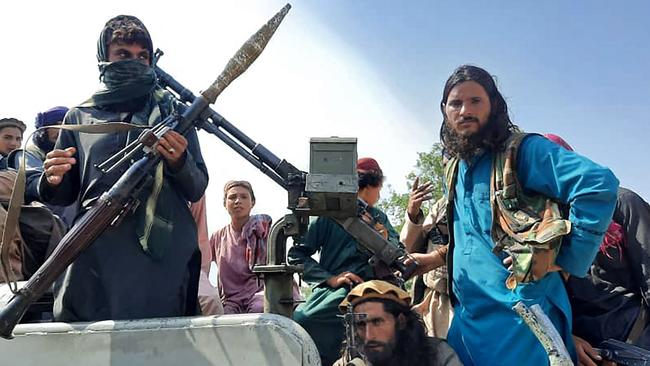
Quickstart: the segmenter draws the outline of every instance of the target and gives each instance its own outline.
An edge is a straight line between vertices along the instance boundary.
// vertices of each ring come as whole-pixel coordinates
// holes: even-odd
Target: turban
[[[68,107],[59,106],[50,109],[44,112],[38,114],[35,121],[35,127],[38,128],[45,126],[57,125],[62,123],[64,117],[68,110]]]

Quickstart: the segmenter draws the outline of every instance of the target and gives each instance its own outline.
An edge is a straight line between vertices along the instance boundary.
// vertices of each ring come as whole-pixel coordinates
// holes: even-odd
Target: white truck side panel
[[[244,314],[203,317],[165,318],[122,321],[104,321],[92,323],[43,323],[18,325],[14,332],[15,340],[0,340],[0,355],[3,364],[20,365],[87,365],[98,366],[139,365],[176,366],[249,365],[253,366],[306,365],[320,365],[320,359],[315,345],[304,329],[288,318],[272,314]]]

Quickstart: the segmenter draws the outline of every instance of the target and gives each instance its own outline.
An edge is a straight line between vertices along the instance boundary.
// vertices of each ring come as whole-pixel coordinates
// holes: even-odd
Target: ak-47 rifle
[[[252,164],[288,191],[288,207],[293,213],[279,220],[271,229],[267,253],[267,265],[257,265],[253,271],[264,275],[265,287],[265,311],[290,316],[293,308],[291,279],[293,273],[300,272],[302,268],[286,264],[286,238],[291,237],[298,242],[305,233],[310,216],[327,216],[337,221],[364,247],[374,254],[373,261],[385,264],[401,272],[403,279],[408,279],[416,269],[417,263],[404,264],[408,253],[388,242],[372,228],[357,217],[356,138],[354,156],[350,162],[355,178],[314,174],[301,171],[285,160],[279,158],[262,145],[255,142],[209,107],[221,92],[256,59],[290,8],[288,4],[244,44],[212,85],[197,97],[155,64],[163,52],[157,51],[154,60],[154,67],[160,86],[175,94],[181,103],[178,107],[181,114],[174,115],[142,134],[137,145],[130,145],[97,168],[107,172],[128,161],[140,149],[147,145],[146,155],[130,167],[121,177],[75,225],[44,264],[0,312],[0,337],[9,339],[15,326],[32,302],[39,298],[74,259],[87,247],[110,225],[118,224],[122,216],[130,212],[137,194],[150,178],[152,170],[160,160],[153,147],[159,137],[170,127],[182,134],[194,127],[202,129],[216,136]],[[341,160],[340,151],[336,151],[336,160]],[[323,189],[333,186],[337,189]]]
[[[609,339],[602,342],[596,350],[604,360],[615,362],[619,366],[650,366],[650,351],[631,344],[630,344],[613,339]]]
[[[185,134],[204,118],[206,111],[226,87],[252,64],[262,51],[290,8],[288,4],[272,18],[240,48],[215,81],[179,114],[171,115],[158,125],[140,136],[139,148],[148,147],[144,156],[132,165],[117,181],[110,190],[104,193],[93,207],[81,217],[64,237],[52,254],[23,287],[14,296],[0,312],[0,337],[10,339],[15,326],[23,316],[29,305],[40,297],[75,259],[88,246],[111,225],[118,224],[122,216],[129,214],[138,194],[150,180],[154,169],[162,159],[153,147],[159,137],[168,129],[172,128],[181,134]],[[123,157],[118,164],[129,160]]]

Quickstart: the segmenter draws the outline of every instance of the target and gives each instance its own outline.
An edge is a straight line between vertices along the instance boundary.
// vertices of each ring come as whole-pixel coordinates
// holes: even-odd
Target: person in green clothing
[[[297,244],[289,250],[288,257],[289,264],[304,264],[303,279],[312,285],[312,293],[307,302],[296,309],[294,318],[312,337],[319,351],[323,365],[332,365],[340,356],[340,349],[344,336],[344,326],[340,317],[338,306],[347,295],[351,287],[362,282],[385,277],[377,269],[370,266],[368,262],[370,255],[360,249],[356,241],[340,226],[329,218],[320,217],[310,225],[304,243]],[[376,160],[371,158],[360,158],[357,163],[359,182],[358,198],[368,205],[367,211],[378,223],[375,228],[390,242],[399,245],[399,236],[390,223],[385,213],[373,206],[378,202],[384,178],[382,170]],[[320,258],[318,262],[311,257],[316,251],[320,251]],[[391,274],[384,267],[384,274]]]

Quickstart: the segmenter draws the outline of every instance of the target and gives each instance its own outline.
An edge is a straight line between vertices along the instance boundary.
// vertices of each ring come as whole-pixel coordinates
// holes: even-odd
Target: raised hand
[[[432,183],[430,182],[425,183],[420,186],[419,183],[419,177],[416,177],[413,184],[410,194],[407,208],[407,212],[411,221],[414,222],[416,221],[419,215],[422,202],[427,201],[432,199],[432,194],[433,190]]]

